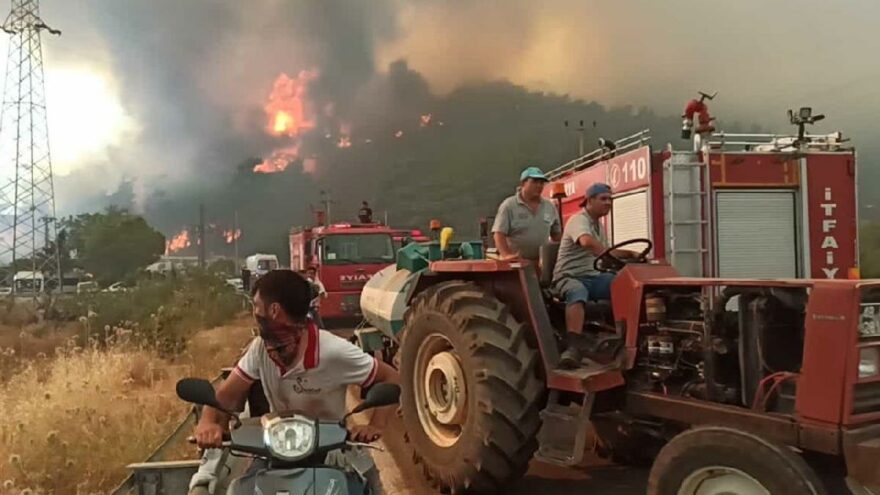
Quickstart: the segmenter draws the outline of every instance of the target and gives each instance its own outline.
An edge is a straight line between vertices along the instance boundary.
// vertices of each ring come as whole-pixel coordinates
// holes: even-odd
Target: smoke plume
[[[199,202],[217,226],[216,250],[228,250],[223,233],[232,229],[233,212],[239,212],[243,250],[270,249],[283,255],[286,229],[309,220],[309,209],[326,189],[335,200],[333,217],[350,218],[361,199],[367,199],[392,222],[418,224],[435,215],[471,225],[513,189],[516,172],[527,165],[552,166],[573,156],[577,139],[562,127],[563,119],[587,121],[589,142],[600,136],[617,137],[651,126],[656,147],[675,140],[681,106],[699,90],[719,90],[712,111],[728,129],[756,126],[787,133],[785,110],[808,104],[829,116],[818,131],[842,130],[855,138],[863,165],[880,151],[872,139],[879,102],[872,84],[880,74],[876,64],[866,64],[878,46],[873,28],[880,10],[873,2],[856,1],[826,16],[827,4],[817,0],[737,3],[553,1],[506,0],[446,1],[267,0],[262,2],[141,0],[93,0],[85,4],[44,0],[42,17],[65,31],[60,40],[46,41],[47,64],[90,66],[111,76],[140,132],[56,182],[61,210],[72,213],[113,203],[141,211],[170,237],[196,222]],[[279,76],[315,70],[306,94],[315,124],[294,137],[267,132],[267,101]],[[255,175],[252,170],[280,150],[289,150],[284,172]],[[878,179],[877,173],[864,171],[861,182]]]

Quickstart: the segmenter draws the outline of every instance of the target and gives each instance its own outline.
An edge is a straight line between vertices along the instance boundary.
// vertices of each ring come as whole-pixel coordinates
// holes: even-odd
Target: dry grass
[[[0,383],[3,383],[25,366],[28,362],[53,356],[58,348],[63,347],[76,334],[78,325],[72,324],[30,323],[18,328],[4,325],[0,325]]]
[[[127,475],[125,464],[144,460],[178,422],[189,408],[174,396],[175,381],[184,375],[214,377],[221,366],[231,366],[250,338],[249,324],[243,319],[232,324],[197,333],[183,354],[171,360],[162,358],[155,350],[139,349],[124,343],[116,343],[102,349],[95,347],[84,349],[73,347],[72,341],[53,356],[31,360],[0,388],[0,494],[43,493],[107,493]]]

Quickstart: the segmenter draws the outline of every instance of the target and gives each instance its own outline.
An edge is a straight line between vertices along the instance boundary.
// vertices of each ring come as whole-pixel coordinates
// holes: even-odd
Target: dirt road
[[[536,462],[532,463],[528,475],[504,493],[511,495],[563,495],[582,494],[600,495],[604,494],[635,495],[644,494],[648,471],[617,466],[595,458],[589,458],[583,465],[576,468],[563,468]],[[412,460],[412,453],[402,436],[403,427],[399,419],[395,418],[394,422],[390,425],[383,441],[386,451],[376,453],[375,457],[386,491],[390,495],[435,495],[441,493],[431,488],[425,481],[419,466],[415,465]]]

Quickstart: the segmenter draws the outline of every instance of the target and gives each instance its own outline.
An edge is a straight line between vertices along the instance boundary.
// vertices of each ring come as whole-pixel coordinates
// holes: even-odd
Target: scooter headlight
[[[278,416],[264,421],[264,443],[276,457],[288,461],[295,461],[306,457],[311,454],[315,447],[316,439],[316,431],[315,422],[306,418],[299,416],[288,417],[284,418]]]

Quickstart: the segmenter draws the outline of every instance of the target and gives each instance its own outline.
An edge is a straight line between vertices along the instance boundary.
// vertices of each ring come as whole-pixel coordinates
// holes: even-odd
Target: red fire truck
[[[376,272],[395,262],[396,252],[408,238],[421,243],[428,239],[418,230],[396,229],[380,223],[359,224],[355,223],[335,223],[324,226],[323,215],[318,215],[317,226],[304,228],[298,227],[292,229],[289,236],[291,261],[291,270],[304,270],[311,267],[316,269],[319,280],[323,283],[328,295],[321,303],[320,316],[328,326],[358,323],[362,317],[360,307],[360,294],[364,285]]]
[[[669,261],[683,276],[734,278],[848,278],[858,276],[856,166],[855,153],[839,132],[825,135],[806,134],[804,126],[820,119],[807,108],[789,114],[792,124],[799,126],[797,135],[735,134],[716,132],[709,122],[705,108],[690,151],[652,149],[647,130],[612,143],[605,141],[599,150],[562,165],[547,174],[554,184],[544,194],[557,200],[564,220],[578,211],[585,189],[595,181],[609,183],[615,198],[612,211],[603,222],[610,242],[614,244],[634,238],[648,238],[654,242],[653,258]],[[686,114],[684,135],[689,135]]]

